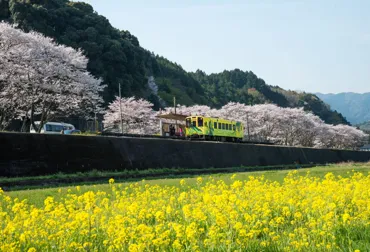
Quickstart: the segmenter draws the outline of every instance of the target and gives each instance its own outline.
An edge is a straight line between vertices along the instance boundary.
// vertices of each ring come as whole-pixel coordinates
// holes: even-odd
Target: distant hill
[[[338,111],[343,114],[344,117],[352,124],[359,124],[370,120],[370,93],[362,93],[364,94],[349,92],[333,94],[327,94],[317,93],[315,94],[325,102],[330,105],[331,108]]]
[[[368,133],[370,133],[370,121],[366,121],[368,122],[359,123],[361,124],[356,124],[355,126],[360,128],[362,130]]]
[[[58,43],[77,48],[81,48],[89,59],[88,70],[97,77],[102,77],[107,85],[103,95],[106,105],[113,100],[118,93],[119,82],[121,84],[123,97],[133,96],[145,98],[153,103],[155,109],[168,105],[172,105],[174,95],[178,104],[187,105],[202,104],[214,107],[220,107],[231,101],[249,104],[273,103],[283,107],[303,107],[317,115],[326,122],[331,124],[348,123],[340,113],[333,111],[322,101],[316,95],[285,90],[279,87],[270,85],[251,71],[244,71],[236,69],[208,75],[199,70],[194,73],[185,71],[180,64],[172,62],[140,46],[139,39],[127,31],[117,29],[111,26],[108,19],[94,11],[91,5],[82,2],[63,0],[29,0],[25,1],[13,0],[0,0],[0,20],[5,20],[18,24],[24,31],[35,30],[55,39]],[[159,90],[154,91],[149,84],[153,76]]]

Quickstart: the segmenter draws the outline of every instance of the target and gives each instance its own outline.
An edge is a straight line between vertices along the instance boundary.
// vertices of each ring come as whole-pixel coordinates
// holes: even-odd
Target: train
[[[153,138],[172,139],[183,140],[206,141],[229,142],[239,143],[256,144],[274,145],[274,143],[269,141],[244,140],[244,124],[239,121],[228,120],[216,117],[196,116],[186,116],[184,117],[177,117],[177,119],[168,117],[162,117],[163,119],[167,119],[181,121],[185,120],[185,124],[177,125],[177,129],[181,129],[181,133],[176,131],[171,133],[169,128],[161,134],[161,133],[153,135],[134,134],[126,133],[116,133],[104,131],[100,134],[103,136],[129,137],[140,138]],[[173,126],[171,123],[170,127]]]
[[[200,139],[213,141],[232,142],[242,142],[244,134],[244,124],[238,121],[227,120],[219,118],[199,116],[188,116],[185,120],[185,138],[190,140],[193,139]]]

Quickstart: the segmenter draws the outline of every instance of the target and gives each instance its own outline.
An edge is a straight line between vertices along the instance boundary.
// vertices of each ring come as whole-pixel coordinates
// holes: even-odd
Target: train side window
[[[198,117],[198,127],[203,127],[203,118],[202,117]]]
[[[233,125],[229,124],[229,130],[232,130],[232,126]]]
[[[214,128],[217,129],[217,122],[214,122]]]
[[[225,123],[222,123],[222,129],[225,130]]]
[[[233,130],[235,131],[236,130],[236,126],[234,124],[233,126]]]
[[[222,129],[221,124],[222,123],[218,123],[218,129]]]
[[[186,120],[186,127],[189,128],[191,124],[191,120],[192,119],[188,118]]]

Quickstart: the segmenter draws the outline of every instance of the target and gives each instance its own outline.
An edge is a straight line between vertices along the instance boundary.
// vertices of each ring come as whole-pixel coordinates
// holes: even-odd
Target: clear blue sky
[[[174,1],[166,0],[149,1],[137,0],[133,1],[119,0],[86,0],[100,14],[108,18],[114,27],[129,31],[138,38],[141,46],[179,64],[187,71],[203,70],[207,73],[211,73],[238,68],[242,70],[252,71],[271,85],[277,85],[286,89],[325,93],[352,92],[370,92],[370,0],[305,0],[257,0],[253,1],[231,0],[227,1],[193,0]]]

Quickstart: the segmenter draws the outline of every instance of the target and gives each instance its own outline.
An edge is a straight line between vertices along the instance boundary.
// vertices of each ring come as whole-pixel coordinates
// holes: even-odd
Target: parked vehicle
[[[60,134],[63,132],[61,131],[71,130],[75,130],[75,127],[71,124],[69,124],[61,122],[48,122],[44,124],[40,132],[40,133],[51,134]],[[31,123],[30,133],[36,133],[36,132]],[[35,122],[36,126],[40,125],[40,121],[37,121]]]
[[[64,134],[72,135],[81,134],[81,131],[79,130],[74,129],[72,130],[64,130]]]

